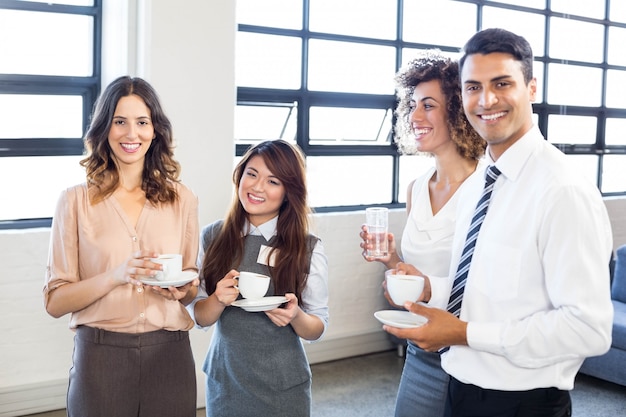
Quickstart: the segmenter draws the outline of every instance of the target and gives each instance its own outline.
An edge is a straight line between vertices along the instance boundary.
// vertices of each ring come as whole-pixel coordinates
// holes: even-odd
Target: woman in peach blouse
[[[86,170],[86,182],[69,188],[61,193],[52,224],[50,248],[44,290],[45,309],[55,318],[71,313],[70,328],[75,331],[75,344],[67,400],[68,417],[111,416],[122,417],[151,416],[196,416],[196,385],[195,368],[187,331],[194,325],[184,306],[195,298],[198,283],[196,261],[199,240],[198,203],[196,196],[178,180],[180,167],[173,155],[172,127],[152,86],[140,78],[120,77],[108,86],[97,101],[85,141],[88,154],[80,163]],[[182,253],[184,271],[168,287],[154,286],[154,275],[162,267],[149,259],[164,253]]]

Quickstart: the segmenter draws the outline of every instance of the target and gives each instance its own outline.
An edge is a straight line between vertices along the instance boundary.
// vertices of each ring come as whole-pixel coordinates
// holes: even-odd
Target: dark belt
[[[184,340],[188,338],[188,331],[175,331],[159,330],[143,333],[126,333],[109,331],[88,326],[78,326],[76,329],[76,334],[79,338],[93,343],[107,345],[122,347],[138,347],[154,345]]]

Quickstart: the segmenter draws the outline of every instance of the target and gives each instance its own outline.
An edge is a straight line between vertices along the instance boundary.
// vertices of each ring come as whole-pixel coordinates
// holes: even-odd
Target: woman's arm
[[[298,336],[311,341],[320,339],[325,332],[328,322],[328,265],[322,244],[319,240],[315,246],[311,258],[311,265],[306,285],[302,293],[302,307],[299,306],[297,297],[291,293],[284,294],[288,301],[286,308],[273,309],[265,313],[277,326],[291,325]]]
[[[158,254],[146,251],[138,251],[115,269],[93,277],[73,282],[67,282],[49,290],[44,300],[46,311],[55,318],[83,309],[107,294],[116,287],[128,283],[139,286],[143,285],[135,279],[135,275],[152,275],[155,271],[149,267],[156,265],[148,259]]]
[[[196,323],[202,327],[207,327],[212,325],[218,320],[224,309],[237,299],[239,292],[235,287],[236,283],[235,277],[240,274],[236,271],[231,269],[223,279],[218,282],[214,293],[207,298],[204,298],[196,302],[194,308],[194,315]]]
[[[298,336],[306,340],[316,340],[320,338],[324,332],[325,326],[320,317],[307,313],[298,306],[297,299],[294,294],[285,294],[289,302],[287,308],[284,310],[288,310],[292,302],[294,306],[294,313],[293,317],[289,322]]]

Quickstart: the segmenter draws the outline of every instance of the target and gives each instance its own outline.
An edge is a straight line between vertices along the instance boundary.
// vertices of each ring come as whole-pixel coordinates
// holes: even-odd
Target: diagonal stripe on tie
[[[478,202],[471,222],[457,270],[450,297],[447,310],[458,317],[460,313],[464,290],[474,249],[482,223],[486,216],[493,188],[496,180],[501,173],[493,164],[486,170],[486,179],[482,194]],[[447,351],[450,347],[445,347],[438,352],[442,353]]]
[[[448,307],[448,311],[459,317],[460,312],[460,304],[462,300],[462,295],[467,277],[474,249],[482,223],[486,215],[491,195],[496,179],[502,173],[493,165],[487,169],[485,185],[481,196],[477,204],[474,215],[471,222],[462,253],[452,290]]]

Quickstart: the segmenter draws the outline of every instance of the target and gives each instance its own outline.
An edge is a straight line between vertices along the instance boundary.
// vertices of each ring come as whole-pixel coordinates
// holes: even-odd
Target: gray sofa
[[[605,355],[587,358],[584,362],[580,370],[581,373],[626,386],[626,244],[616,250],[612,272],[611,296],[614,309],[614,319],[612,335],[612,345],[610,349]]]

